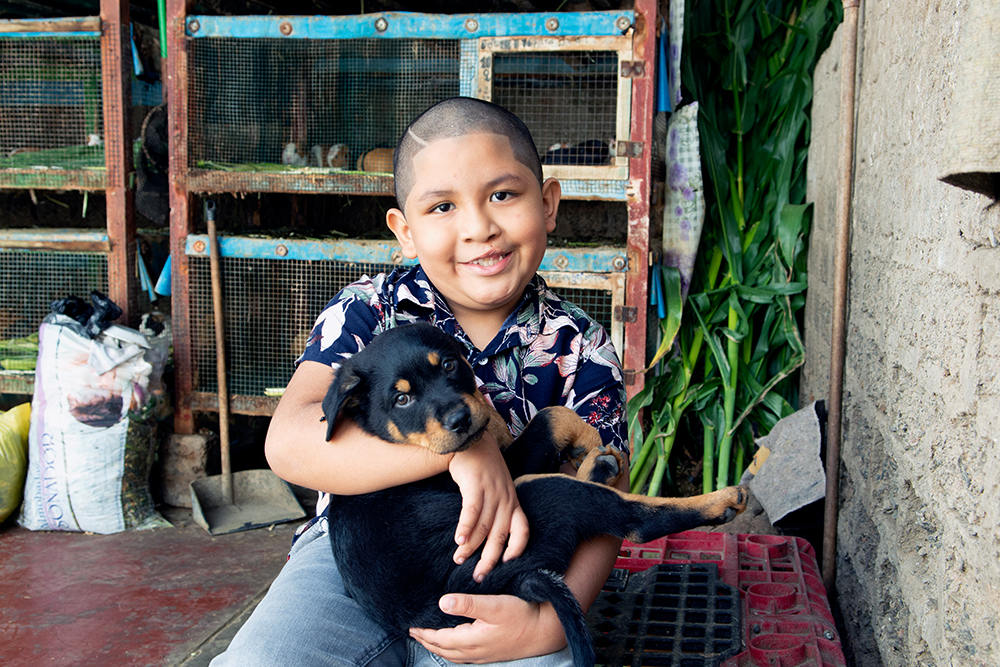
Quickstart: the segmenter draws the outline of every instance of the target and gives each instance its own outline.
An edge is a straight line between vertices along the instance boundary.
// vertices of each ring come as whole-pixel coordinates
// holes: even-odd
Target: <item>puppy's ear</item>
[[[328,426],[325,440],[329,441],[332,436],[337,418],[342,409],[357,403],[357,393],[360,389],[361,383],[361,377],[351,369],[341,369],[345,372],[338,373],[330,387],[322,403],[323,413]]]

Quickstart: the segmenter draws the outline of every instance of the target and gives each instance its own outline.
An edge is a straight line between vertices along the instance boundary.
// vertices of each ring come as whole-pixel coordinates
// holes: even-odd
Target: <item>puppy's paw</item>
[[[712,493],[713,501],[710,511],[710,524],[717,525],[728,523],[745,510],[749,496],[749,489],[745,486],[741,485],[724,488]]]
[[[601,445],[595,449],[591,450],[578,469],[578,478],[610,486],[614,485],[625,471],[626,463],[624,456],[617,448],[606,445]]]

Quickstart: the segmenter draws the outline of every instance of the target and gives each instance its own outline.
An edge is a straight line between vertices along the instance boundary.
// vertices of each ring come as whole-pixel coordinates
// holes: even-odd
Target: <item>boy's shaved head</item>
[[[420,115],[407,127],[398,143],[394,156],[394,181],[395,195],[399,209],[405,211],[406,200],[415,180],[413,159],[418,152],[436,140],[458,137],[476,133],[492,134],[507,137],[515,158],[530,169],[541,185],[543,180],[541,163],[536,147],[528,129],[518,117],[500,106],[473,98],[457,97],[445,100],[431,107]]]

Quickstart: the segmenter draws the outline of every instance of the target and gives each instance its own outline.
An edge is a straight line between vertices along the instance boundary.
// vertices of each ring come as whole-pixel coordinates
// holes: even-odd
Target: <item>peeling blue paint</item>
[[[546,36],[620,36],[634,22],[634,11],[616,11],[552,13],[443,15],[405,12],[387,12],[354,16],[235,16],[231,17],[195,15],[187,17],[187,35],[196,38],[213,37],[315,39],[402,38],[453,39],[472,39],[482,37]],[[198,30],[192,30],[194,22]]]
[[[220,256],[256,259],[318,261],[337,261],[353,263],[390,264],[409,266],[418,262],[403,257],[397,244],[393,241],[343,240],[309,240],[223,236],[219,238]],[[556,247],[548,248],[539,271],[579,272],[594,273],[618,272],[627,270],[626,252],[624,248],[606,246],[582,248]],[[208,257],[209,251],[207,235],[189,235],[186,240],[186,255]]]

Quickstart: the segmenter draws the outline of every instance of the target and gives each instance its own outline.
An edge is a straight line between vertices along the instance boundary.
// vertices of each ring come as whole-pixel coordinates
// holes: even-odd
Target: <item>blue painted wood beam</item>
[[[221,236],[219,240],[220,257],[280,260],[331,261],[409,266],[418,262],[402,257],[397,242],[386,240],[311,240],[270,238],[266,239],[234,236]],[[608,246],[592,247],[553,247],[546,251],[540,270],[549,271],[600,273],[625,271],[627,267],[626,252],[624,248]],[[209,257],[208,235],[193,234],[187,237],[185,251],[188,256]]]
[[[631,27],[634,17],[633,10],[616,11],[507,14],[463,14],[451,15],[393,12],[346,16],[234,16],[230,17],[199,15],[188,16],[186,20],[187,36],[197,38],[222,37],[248,38],[337,39],[378,38],[473,39],[483,37],[570,36],[620,36]]]

